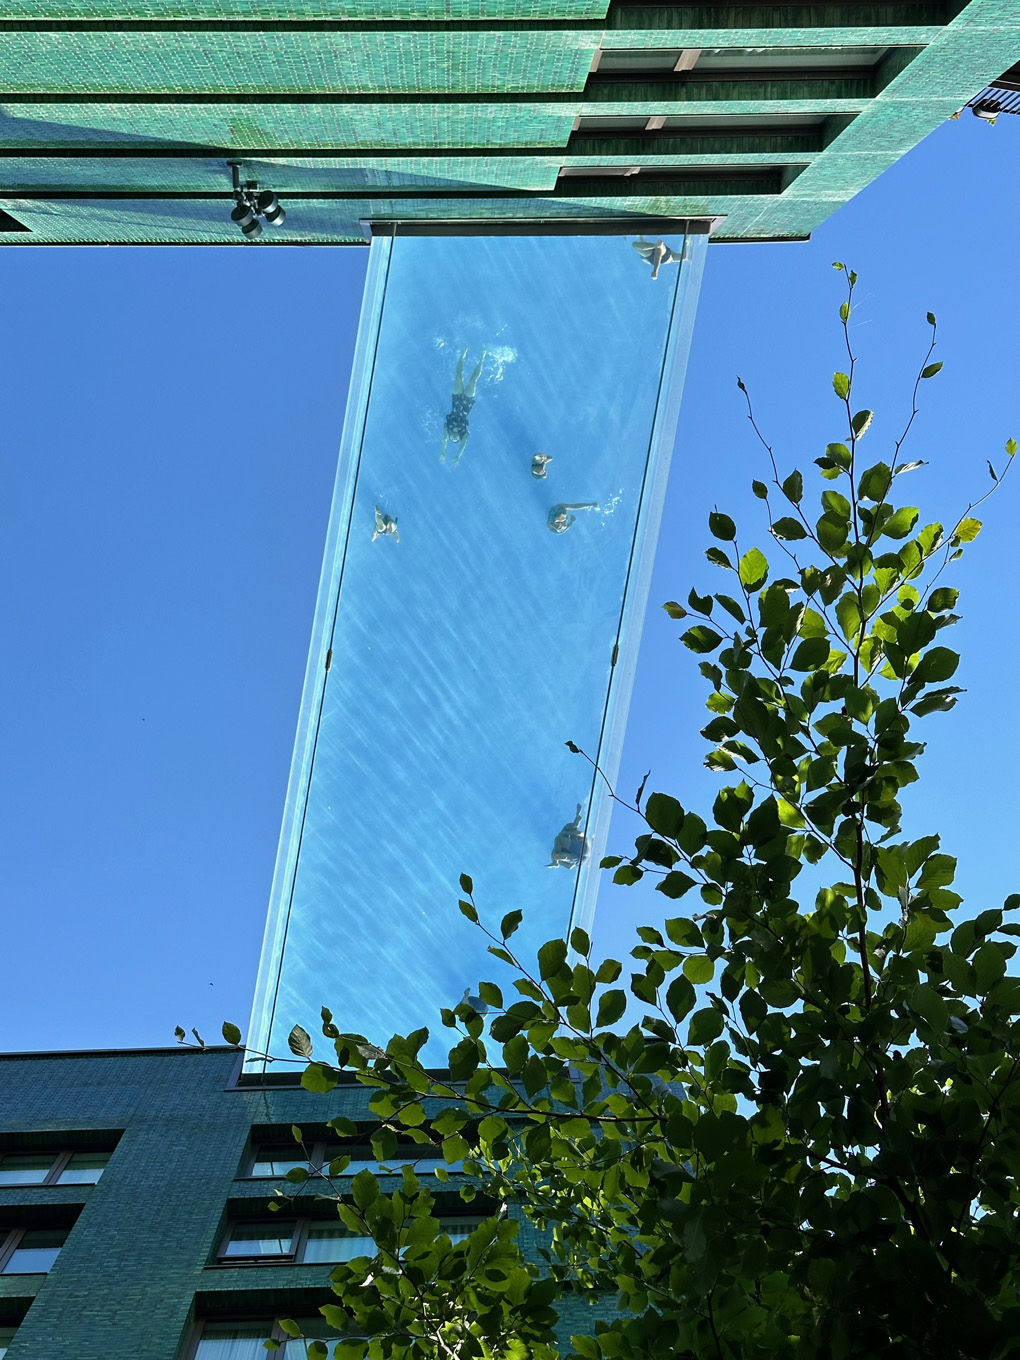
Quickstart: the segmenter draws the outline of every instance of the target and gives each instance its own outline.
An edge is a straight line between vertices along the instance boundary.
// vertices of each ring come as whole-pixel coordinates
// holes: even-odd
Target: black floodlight
[[[261,214],[270,225],[279,226],[284,222],[286,214],[275,193],[269,190],[264,190],[257,195],[257,205]]]
[[[993,125],[1002,110],[1002,105],[1000,101],[995,99],[983,99],[972,105],[971,110],[975,116]]]
[[[242,183],[240,176],[240,163],[230,162],[232,177],[232,190],[235,200],[235,206],[231,213],[231,218],[248,240],[256,240],[262,233],[261,217],[272,226],[279,226],[284,222],[286,214],[275,193],[270,190],[259,191],[258,181],[252,180]]]

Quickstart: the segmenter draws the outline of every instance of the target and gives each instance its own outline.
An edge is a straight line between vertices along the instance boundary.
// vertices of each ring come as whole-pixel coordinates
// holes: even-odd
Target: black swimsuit
[[[468,420],[469,414],[474,403],[474,398],[469,397],[462,393],[454,393],[451,400],[451,410],[445,418],[445,429],[450,439],[457,443],[463,442],[468,436],[469,431]]]

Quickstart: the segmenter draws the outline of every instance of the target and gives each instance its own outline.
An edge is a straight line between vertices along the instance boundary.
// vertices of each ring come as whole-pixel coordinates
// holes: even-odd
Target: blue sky
[[[0,252],[6,343],[0,455],[0,882],[6,963],[0,1050],[164,1044],[179,1022],[214,1038],[224,1017],[247,1023],[279,829],[367,253],[356,249],[12,249]],[[741,374],[784,468],[807,465],[840,430],[829,378],[839,362],[837,258],[861,274],[853,337],[860,353],[860,402],[877,410],[870,451],[883,457],[904,420],[930,308],[938,314],[943,373],[926,387],[910,456],[931,460],[910,489],[929,518],[948,517],[987,487],[986,463],[1020,427],[1016,309],[1020,130],[1007,117],[993,130],[968,117],[946,125],[821,227],[809,244],[710,247],[628,736],[621,790],[631,795],[643,773],[690,806],[710,801],[714,782],[701,767],[704,684],[659,603],[717,585],[705,558],[708,510],[718,502],[751,534],[757,509],[747,487],[762,465],[734,383]],[[964,622],[956,631],[967,694],[955,712],[927,720],[926,785],[909,802],[910,829],[942,831],[975,911],[1020,888],[1016,624],[1020,592],[1016,549],[1020,474],[983,513],[987,527],[958,573]],[[604,886],[595,941],[605,953],[628,950],[634,925],[662,914],[659,896]],[[633,829],[619,821],[610,848],[625,847]]]

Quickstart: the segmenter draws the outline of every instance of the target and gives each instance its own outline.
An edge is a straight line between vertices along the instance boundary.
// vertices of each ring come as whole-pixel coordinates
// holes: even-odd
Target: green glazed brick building
[[[277,193],[287,218],[259,243],[362,243],[373,230],[584,230],[671,229],[693,219],[711,224],[716,240],[800,239],[1020,57],[1020,9],[1014,0],[819,0],[720,0],[658,5],[629,0],[0,0],[0,239],[5,243],[239,243],[243,239],[231,219],[231,160],[241,179]]]
[[[276,1185],[293,1190],[281,1177],[290,1165],[306,1165],[290,1133],[299,1124],[314,1161],[330,1151],[326,1121],[340,1115],[368,1125],[367,1089],[354,1084],[320,1096],[295,1085],[237,1085],[241,1054],[234,1049],[212,1048],[0,1056],[0,1353],[8,1360],[261,1360],[276,1319],[289,1316],[306,1322],[311,1336],[320,1304],[336,1300],[328,1285],[331,1262],[369,1253],[367,1240],[345,1236],[330,1204],[314,1199],[314,1183],[299,1188],[294,1206],[274,1215],[265,1208]],[[446,1190],[436,1182],[438,1215],[454,1241],[495,1207],[462,1203],[452,1174]],[[599,1311],[580,1303],[568,1320],[571,1331],[592,1329]],[[353,1139],[349,1175],[372,1161],[372,1150]],[[287,1360],[304,1360],[305,1345],[295,1342],[279,1353]],[[430,1162],[418,1160],[418,1173],[427,1181]]]

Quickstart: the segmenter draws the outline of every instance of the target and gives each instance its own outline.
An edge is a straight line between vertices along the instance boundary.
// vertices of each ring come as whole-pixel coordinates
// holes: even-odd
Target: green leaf
[[[294,1321],[290,1319],[280,1319],[278,1325],[288,1336],[297,1338],[302,1336],[302,1328]]]
[[[694,886],[696,881],[684,872],[675,869],[668,872],[656,885],[656,889],[671,899],[677,899],[683,896]]]
[[[794,504],[799,504],[803,495],[803,476],[799,470],[795,470],[782,482],[782,490],[789,501]]]
[[[461,914],[474,923],[478,923],[478,914],[476,909],[473,904],[465,900],[458,900],[458,906]]]
[[[658,834],[672,840],[677,840],[681,833],[685,816],[684,808],[677,800],[669,795],[658,793],[652,793],[646,801],[645,816],[650,827]]]
[[[486,1005],[498,1009],[503,1009],[504,1001],[501,991],[495,984],[483,981],[479,983],[478,992],[479,999]]]
[[[867,432],[872,422],[874,414],[872,410],[863,410],[856,413],[852,418],[852,427],[857,439],[861,439]]]
[[[971,542],[977,537],[982,527],[982,522],[972,517],[965,517],[955,529],[953,537],[961,542]]]
[[[929,612],[936,613],[950,611],[955,607],[959,597],[959,591],[949,587],[940,587],[932,591],[925,607]]]
[[[943,368],[943,362],[935,362],[923,368],[920,375],[922,379],[927,379],[933,377]]]
[[[375,1175],[367,1169],[356,1174],[353,1178],[351,1184],[351,1194],[357,1207],[363,1210],[371,1206],[379,1196],[379,1186]]]
[[[709,516],[709,527],[713,536],[724,541],[733,541],[736,536],[736,527],[733,520],[729,516],[714,510]]]
[[[222,1026],[222,1035],[226,1043],[233,1046],[239,1046],[241,1042],[241,1032],[238,1026],[230,1022],[224,1022]]]
[[[696,994],[693,984],[684,976],[678,976],[669,985],[666,995],[666,1004],[671,1014],[677,1022],[681,1022],[690,1012],[696,1003]]]
[[[575,954],[587,957],[591,951],[591,943],[587,932],[580,928],[576,928],[571,932],[570,939],[570,945]],[[491,1004],[503,1005],[501,999],[498,1003],[489,1003]],[[483,996],[483,1000],[487,999]]]
[[[515,910],[508,913],[503,917],[500,928],[501,937],[504,941],[510,938],[516,931],[520,925],[523,918],[523,913],[519,910]]]
[[[555,977],[565,965],[569,948],[565,940],[555,939],[544,944],[538,951],[538,960],[541,979],[545,980]]]
[[[772,532],[777,538],[790,541],[803,539],[807,537],[807,531],[800,522],[792,517],[782,517],[774,522],[772,526]]]
[[[948,1007],[943,999],[932,986],[925,984],[914,988],[910,996],[910,1007],[927,1022],[936,1031],[943,1032],[948,1025],[949,1019]]]
[[[954,675],[959,663],[959,655],[951,650],[942,646],[933,648],[922,657],[913,673],[913,679],[920,680],[924,683],[938,682],[950,679]]]
[[[325,1093],[334,1089],[337,1085],[337,1078],[331,1074],[329,1070],[320,1064],[310,1064],[301,1075],[301,1085],[307,1090],[318,1093]]]
[[[722,550],[715,547],[710,547],[705,551],[705,555],[708,560],[716,565],[726,569],[733,569],[732,564],[727,556]]]
[[[795,650],[790,662],[791,669],[798,671],[815,671],[822,667],[829,656],[831,646],[826,638],[810,637],[803,640]]]
[[[722,637],[706,625],[699,624],[686,631],[681,637],[681,641],[692,651],[702,654],[710,652],[716,649],[722,641]]]
[[[295,1056],[306,1059],[312,1058],[313,1046],[311,1038],[307,1031],[300,1025],[294,1025],[288,1037],[288,1047]]]
[[[751,483],[753,494],[758,498],[764,500],[768,497],[768,488],[762,481],[755,480]]]
[[[714,975],[714,966],[711,959],[704,955],[689,956],[684,962],[683,971],[685,976],[688,980],[697,985],[708,983]]]
[[[750,591],[758,590],[767,581],[768,571],[768,561],[758,548],[752,548],[741,557],[739,565],[739,578],[743,586]]]
[[[840,399],[844,399],[848,396],[850,389],[850,381],[849,376],[841,372],[836,372],[833,376],[833,389],[835,393]]]
[[[740,623],[746,623],[746,617],[742,608],[732,597],[724,594],[717,593],[715,596],[716,601],[735,619]]]
[[[897,643],[908,656],[920,651],[930,643],[936,635],[937,630],[934,619],[926,611],[916,610],[901,621],[897,629]]]
[[[816,536],[823,551],[830,555],[836,555],[846,542],[848,537],[848,525],[845,519],[831,512],[827,512],[820,517],[816,524]]]
[[[681,619],[687,616],[688,611],[676,601],[668,601],[664,603],[663,608],[672,619]]]
[[[859,480],[858,491],[861,500],[868,500],[878,503],[883,502],[889,490],[893,475],[889,466],[883,462],[879,462],[863,472]]]
[[[595,1024],[597,1029],[611,1025],[620,1019],[626,1010],[627,1004],[626,993],[618,988],[603,993],[599,999],[598,1009]]]
[[[723,1017],[715,1008],[700,1010],[693,1015],[688,1030],[688,1041],[691,1045],[702,1046],[712,1042],[721,1035],[724,1024]]]
[[[914,507],[901,507],[892,514],[882,526],[881,533],[889,537],[897,540],[905,538],[913,529],[918,519],[919,511]]]
[[[460,887],[463,892],[470,896],[473,892],[473,882],[470,876],[466,874],[461,874],[459,880]]]
[[[613,883],[624,886],[630,886],[638,882],[643,876],[643,870],[634,865],[628,863],[620,865],[613,876]]]

